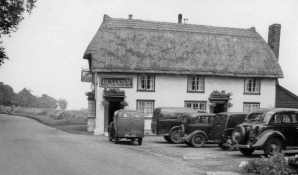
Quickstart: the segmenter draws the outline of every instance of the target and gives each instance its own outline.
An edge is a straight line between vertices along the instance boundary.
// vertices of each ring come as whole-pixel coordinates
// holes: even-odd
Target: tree
[[[37,99],[33,94],[32,96],[31,91],[25,88],[23,89],[18,93],[16,98],[17,104],[17,105],[25,107],[35,107],[36,105]]]
[[[6,55],[4,47],[2,46],[3,40],[2,40],[3,35],[8,35],[12,32],[16,31],[17,29],[18,24],[24,19],[24,14],[26,13],[30,14],[32,10],[35,6],[35,4],[37,0],[0,0],[0,65],[2,65],[3,64],[5,59],[8,59],[8,56]]]
[[[12,87],[8,85],[6,85],[2,82],[0,82],[0,105],[10,106],[14,104],[15,100],[14,100],[15,98],[15,94]]]
[[[58,106],[59,104],[60,109],[65,110],[67,108],[67,104],[68,104],[66,100],[64,99],[59,99],[58,102]]]
[[[37,103],[35,107],[44,108],[56,108],[57,106],[57,100],[54,98],[45,94],[44,93],[41,97],[37,98]]]

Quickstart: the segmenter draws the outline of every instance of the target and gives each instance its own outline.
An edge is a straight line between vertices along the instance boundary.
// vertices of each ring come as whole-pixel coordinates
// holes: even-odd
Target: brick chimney
[[[279,55],[280,39],[281,25],[279,24],[273,24],[269,26],[268,37],[268,44],[274,53],[277,59],[278,59]]]
[[[181,24],[182,22],[182,14],[178,14],[178,23]]]

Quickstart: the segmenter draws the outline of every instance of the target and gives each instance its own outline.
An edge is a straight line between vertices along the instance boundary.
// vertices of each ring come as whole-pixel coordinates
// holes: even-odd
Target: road
[[[16,116],[11,116],[0,114],[0,174],[7,175],[99,175],[162,175],[201,174],[202,172],[197,168],[188,164],[188,162],[181,159],[143,150],[140,146],[115,144],[109,143],[105,137],[70,134],[44,125],[30,119]]]

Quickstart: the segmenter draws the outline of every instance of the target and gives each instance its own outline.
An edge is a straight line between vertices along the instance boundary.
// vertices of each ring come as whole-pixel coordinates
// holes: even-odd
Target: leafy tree
[[[32,95],[31,91],[25,88],[21,90],[17,95],[16,99],[17,105],[25,107],[35,107],[36,105],[37,98],[33,95]]]
[[[66,100],[64,99],[59,99],[58,102],[58,106],[59,104],[60,109],[65,110],[67,108],[67,104],[68,104]]]
[[[15,100],[15,94],[12,87],[8,85],[6,85],[2,82],[0,82],[0,105],[10,106],[14,104]]]
[[[35,6],[35,4],[37,0],[0,0],[0,65],[3,64],[5,59],[8,59],[8,56],[6,55],[4,47],[2,45],[2,40],[3,35],[8,35],[12,32],[16,31],[17,29],[18,24],[24,19],[24,14],[26,13],[30,14],[32,10]]]
[[[57,106],[57,101],[56,99],[45,94],[44,93],[41,97],[37,98],[37,103],[35,107],[46,108],[56,108]]]

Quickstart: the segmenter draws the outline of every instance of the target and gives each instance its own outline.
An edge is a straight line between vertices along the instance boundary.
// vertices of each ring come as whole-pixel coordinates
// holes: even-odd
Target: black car
[[[263,150],[266,155],[270,155],[276,152],[280,152],[288,146],[298,146],[298,109],[284,108],[275,108],[273,109],[263,109],[255,111],[251,113],[247,116],[246,121],[235,128],[232,135],[232,139],[242,154],[247,155],[251,155],[254,151],[259,149]]]
[[[224,112],[216,114],[212,129],[209,134],[210,139],[214,140],[214,142],[218,143],[219,147],[220,147],[225,150],[230,148],[232,144],[232,133],[235,127],[240,124],[243,123],[247,115],[247,113],[235,112]]]
[[[200,111],[189,108],[177,107],[160,107],[154,109],[151,125],[152,132],[157,135],[163,136],[166,141],[170,143],[181,143],[182,139],[181,134],[181,117],[188,114],[193,113],[203,112],[204,111]]]
[[[222,149],[226,149],[230,147],[231,142],[231,138],[232,132],[237,125],[243,122],[247,114],[246,113],[242,113],[222,112],[224,113],[212,114],[198,114],[194,117],[190,118],[185,118],[183,124],[185,134],[184,139],[185,143],[191,146],[198,147],[203,146],[206,142],[211,143],[217,143]]]
[[[204,145],[208,140],[209,139],[208,134],[212,129],[213,124],[215,116],[217,115],[213,114],[203,113],[201,114],[197,114],[186,116],[183,118],[181,127],[184,135],[183,140],[187,145],[195,147],[200,147]]]

